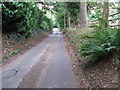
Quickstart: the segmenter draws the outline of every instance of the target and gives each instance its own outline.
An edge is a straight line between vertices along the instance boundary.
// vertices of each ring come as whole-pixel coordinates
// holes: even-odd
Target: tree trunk
[[[66,19],[65,14],[65,9],[64,12],[64,30],[66,26],[66,20],[65,17]]]
[[[118,20],[118,43],[120,47],[120,20]],[[120,1],[118,1],[118,12],[120,12]],[[118,14],[118,17],[120,17],[120,14]]]
[[[0,6],[0,42],[2,42],[2,6]],[[0,58],[2,58],[2,43],[0,43]],[[1,87],[1,86],[0,85],[0,87]]]
[[[87,24],[87,11],[86,2],[80,2],[80,27],[84,27],[87,26],[88,22]]]
[[[71,25],[70,18],[70,12],[68,12],[68,26],[70,29],[70,23]]]
[[[118,3],[118,11],[119,13],[120,11],[120,0]],[[118,24],[119,26],[118,26],[120,30],[120,20],[119,19]],[[120,12],[118,15],[118,17],[120,17]]]
[[[102,22],[103,25],[101,26],[106,27],[110,26],[109,25],[108,17],[109,15],[109,0],[106,0],[106,2],[104,2],[103,9],[103,13],[102,17],[103,19],[103,24]]]

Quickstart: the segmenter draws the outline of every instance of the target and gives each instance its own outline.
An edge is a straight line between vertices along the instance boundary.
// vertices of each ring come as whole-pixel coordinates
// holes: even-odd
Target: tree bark
[[[86,2],[80,2],[80,27],[84,27],[87,26],[88,22],[87,21],[87,11]]]
[[[70,23],[71,25],[70,18],[70,12],[68,12],[68,26],[70,29]]]
[[[120,48],[120,20],[118,20],[118,42]],[[118,12],[120,12],[120,1],[118,1]],[[120,14],[118,14],[118,17],[120,17]],[[119,58],[120,58],[120,57],[119,56]]]
[[[64,30],[66,26],[66,20],[65,17],[66,19],[65,14],[65,9],[64,12]]]
[[[103,13],[102,17],[103,19],[103,24],[102,22],[103,25],[101,26],[106,27],[110,26],[109,25],[108,17],[109,15],[109,0],[106,0],[106,2],[104,2],[103,9]]]
[[[118,11],[119,13],[120,11],[120,0],[118,3]],[[120,20],[118,20],[118,26],[119,24],[118,28],[120,29]],[[120,12],[118,15],[118,17],[120,17]]]

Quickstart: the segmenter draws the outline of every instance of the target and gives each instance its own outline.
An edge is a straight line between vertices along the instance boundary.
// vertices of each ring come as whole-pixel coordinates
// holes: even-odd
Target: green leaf
[[[105,50],[109,51],[108,52],[114,49],[116,49],[116,46],[112,46],[105,49]]]

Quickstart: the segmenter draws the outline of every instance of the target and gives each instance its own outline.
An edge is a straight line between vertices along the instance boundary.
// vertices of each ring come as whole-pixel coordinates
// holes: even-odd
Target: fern
[[[81,43],[82,45],[80,46],[81,56],[82,56],[89,59],[89,60],[94,61],[101,59],[101,58],[106,56],[107,55],[108,55],[117,48],[118,43],[117,38],[118,37],[117,34],[117,29],[110,29],[107,28],[103,29],[98,29],[95,31],[94,32],[93,37],[92,35],[92,39],[90,39],[91,35],[90,37],[88,33],[88,35],[83,35],[82,39],[87,39],[88,43],[87,44],[85,43]]]

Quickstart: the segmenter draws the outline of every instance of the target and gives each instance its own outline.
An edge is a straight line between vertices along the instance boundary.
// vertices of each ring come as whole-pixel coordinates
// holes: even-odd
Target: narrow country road
[[[72,65],[70,61],[70,58],[67,53],[64,47],[64,42],[63,38],[61,34],[55,35],[56,34],[52,34],[47,38],[43,41],[43,42],[29,50],[25,53],[19,57],[14,61],[11,63],[7,65],[2,68],[2,84],[3,88],[76,88],[76,83],[75,78],[73,74],[72,67]]]

